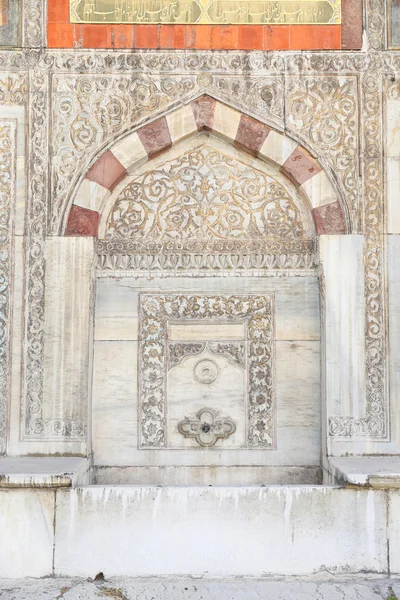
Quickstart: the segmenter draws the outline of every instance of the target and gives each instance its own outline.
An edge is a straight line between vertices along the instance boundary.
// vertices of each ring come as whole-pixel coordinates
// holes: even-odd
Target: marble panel
[[[400,157],[400,103],[399,98],[395,98],[393,93],[386,98],[386,139],[385,156],[397,158]]]
[[[21,430],[23,426],[21,419],[21,398],[23,398],[22,377],[22,350],[24,326],[24,287],[25,257],[24,238],[16,235],[14,249],[14,264],[13,310],[12,333],[12,342],[11,346],[12,356],[11,397],[9,436],[8,445],[8,455],[12,456],[31,455],[50,455],[62,452],[75,455],[84,453],[86,449],[86,440],[68,440],[64,438],[62,442],[58,439],[38,439],[25,441],[21,439]]]
[[[96,316],[94,332],[94,339],[99,341],[104,340],[112,341],[125,340],[138,340],[138,322],[137,318],[131,318],[128,316],[103,316],[99,315]],[[137,297],[135,299],[137,302]]]
[[[363,572],[382,573],[387,569],[386,500],[383,492],[319,487],[163,487],[95,486],[57,493],[55,557],[55,575],[90,577],[101,571],[108,576],[236,576],[299,575],[330,571],[339,574]]]
[[[325,325],[326,347],[326,382],[328,411],[330,415],[353,416],[363,416],[365,392],[365,372],[364,342],[365,314],[364,299],[363,236],[325,236],[320,239],[320,248],[325,280]]]
[[[54,531],[55,492],[50,490],[34,490],[0,490],[0,578],[48,577],[52,575]]]
[[[122,139],[113,146],[113,153],[122,165],[128,170],[137,161],[148,157],[147,152],[137,133],[135,132]]]
[[[390,537],[388,545],[389,550],[390,570],[391,574],[395,576],[400,576],[400,521],[399,517],[400,513],[400,491],[392,491],[388,493],[389,509],[388,530],[390,534]]]
[[[92,449],[94,457],[94,462],[105,462],[109,464],[119,464],[126,459],[128,462],[134,460],[137,447],[137,342],[119,341],[97,341],[94,346],[93,384],[92,397]]]
[[[172,142],[173,143],[197,131],[197,125],[191,105],[187,105],[173,112],[166,117]]]
[[[48,423],[49,427],[43,437],[56,437],[60,429],[66,437],[83,438],[85,434],[85,425],[88,402],[89,355],[91,326],[91,275],[93,260],[93,240],[85,238],[48,238],[46,248],[46,276],[45,311],[43,408],[41,419]],[[74,281],[72,289],[64,283]]]
[[[388,330],[389,334],[388,338],[389,348],[389,388],[391,431],[391,445],[390,452],[400,453],[400,412],[398,403],[398,399],[400,394],[400,235],[391,235],[386,238],[388,257],[388,293],[389,297],[388,306]]]
[[[297,147],[298,145],[295,141],[273,130],[271,130],[260,150],[260,154],[271,160],[281,166]]]
[[[387,221],[386,225],[388,234],[396,234],[400,233],[400,150],[399,152],[399,156],[386,158],[386,170],[387,184],[386,188],[387,200]]]
[[[313,177],[307,180],[301,187],[307,195],[310,201],[312,208],[316,208],[316,207],[329,204],[337,200],[337,194],[330,181],[325,171],[320,171]]]
[[[213,449],[218,451],[233,448],[247,447],[247,379],[247,364],[240,365],[227,355],[216,355],[208,349],[207,344],[204,350],[195,356],[188,356],[170,368],[166,376],[167,418],[166,434],[168,446],[172,448],[196,448],[200,450],[202,441],[192,437],[184,437],[179,430],[179,423],[186,418],[192,419],[196,417],[197,412],[204,407],[210,407],[217,412],[220,418],[228,418],[233,421],[235,428],[234,432],[228,437],[216,440]]]
[[[213,125],[213,130],[218,132],[218,134],[231,140],[235,140],[239,125],[241,116],[241,113],[227,106],[217,102],[216,104]]]
[[[291,457],[291,464],[296,464],[296,452],[301,453],[309,464],[315,464],[319,459],[321,448],[321,408],[320,341],[277,341],[276,346],[276,390],[278,441],[278,450],[285,451],[286,455]]]
[[[109,194],[109,190],[95,181],[85,178],[79,188],[79,192],[74,201],[74,204],[87,209],[101,213],[104,204]]]
[[[276,324],[281,334],[276,343],[276,362],[277,449],[267,453],[254,450],[228,450],[203,453],[188,448],[182,453],[171,450],[137,450],[137,364],[132,367],[136,360],[136,345],[125,342],[95,342],[95,353],[93,401],[93,430],[94,460],[97,465],[205,465],[257,465],[318,465],[320,458],[320,410],[321,406],[318,283],[315,277],[303,278],[277,278],[241,280],[242,289],[260,293],[274,291],[276,300]],[[120,332],[125,319],[126,328],[132,331],[132,322],[137,323],[137,294],[144,282],[140,280],[126,279],[114,280],[100,279],[97,286],[96,323],[108,323],[110,339],[114,339],[112,331],[113,309],[118,316]],[[150,286],[157,291],[176,289],[183,291],[196,288],[200,292],[206,285],[212,291],[223,289],[225,293],[234,293],[238,288],[237,281],[214,281],[173,280],[146,281],[144,290],[150,292]],[[105,357],[99,360],[100,348]],[[281,338],[286,335],[286,341]]]
[[[169,321],[167,327],[168,339],[173,340],[198,341],[206,341],[211,339],[216,340],[243,340],[246,334],[246,325],[244,322],[240,323],[232,322],[226,323],[215,321],[202,323],[193,321],[187,322],[183,324]]]
[[[101,339],[113,339],[104,336],[112,335],[113,319],[126,319],[126,327],[129,332],[129,339],[137,339],[137,300],[139,292],[162,291],[200,292],[202,291],[224,293],[275,293],[276,340],[318,340],[320,336],[319,286],[317,276],[300,277],[249,277],[233,278],[235,277],[199,279],[189,277],[185,278],[154,278],[152,281],[125,277],[117,278],[99,278],[97,282],[95,331],[107,328],[110,333],[101,334]],[[120,325],[116,325],[116,329],[120,330]]]

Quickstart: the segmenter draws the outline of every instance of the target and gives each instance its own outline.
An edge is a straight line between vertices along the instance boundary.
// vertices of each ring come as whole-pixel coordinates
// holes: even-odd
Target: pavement
[[[120,578],[104,579],[101,574],[94,580],[85,580],[58,578],[11,580],[0,580],[0,600],[315,600],[400,600],[400,579],[355,578],[324,578],[320,576],[313,578],[292,578],[257,579],[243,578],[232,579],[158,578],[140,578],[136,579]]]

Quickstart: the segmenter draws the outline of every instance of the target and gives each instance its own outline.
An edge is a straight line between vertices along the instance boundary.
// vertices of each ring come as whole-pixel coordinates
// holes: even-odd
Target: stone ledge
[[[339,484],[356,486],[369,487],[380,489],[400,488],[400,457],[385,456],[377,457],[355,457],[333,458],[329,459],[329,470],[331,474]]]
[[[74,487],[78,485],[83,485],[88,483],[90,463],[88,459],[73,457],[19,457],[15,458],[8,457],[0,459],[0,488],[45,488]]]

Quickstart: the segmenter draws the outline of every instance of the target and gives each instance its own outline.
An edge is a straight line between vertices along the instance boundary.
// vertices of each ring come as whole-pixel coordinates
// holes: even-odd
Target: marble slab
[[[0,578],[48,577],[52,576],[53,560],[55,500],[55,490],[3,490],[0,493]]]
[[[387,566],[386,501],[385,492],[316,487],[163,487],[97,486],[57,492],[56,513],[55,575],[92,577],[101,570],[106,577],[119,576],[233,576],[300,575],[330,571],[337,575],[358,572],[383,573]]]

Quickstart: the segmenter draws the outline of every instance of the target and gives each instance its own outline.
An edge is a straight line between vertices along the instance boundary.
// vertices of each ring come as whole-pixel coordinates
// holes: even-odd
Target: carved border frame
[[[13,269],[14,226],[13,221],[16,197],[16,124],[13,119],[0,119],[0,163],[1,167],[0,190],[0,318],[0,455],[4,454],[6,449],[9,404],[11,391],[11,336]]]
[[[23,11],[22,18],[23,46],[29,48],[41,48],[46,46],[46,35],[47,5],[46,0],[24,0],[21,3]]]
[[[248,423],[247,430],[249,448],[272,450],[276,448],[276,417],[274,372],[275,354],[274,295],[238,295],[158,294],[143,293],[139,295],[139,354],[138,365],[139,387],[139,448],[163,449],[167,447],[165,375],[167,371],[167,359],[168,355],[166,336],[167,324],[168,320],[221,319],[245,319],[247,323],[248,361],[249,374],[247,412]]]

